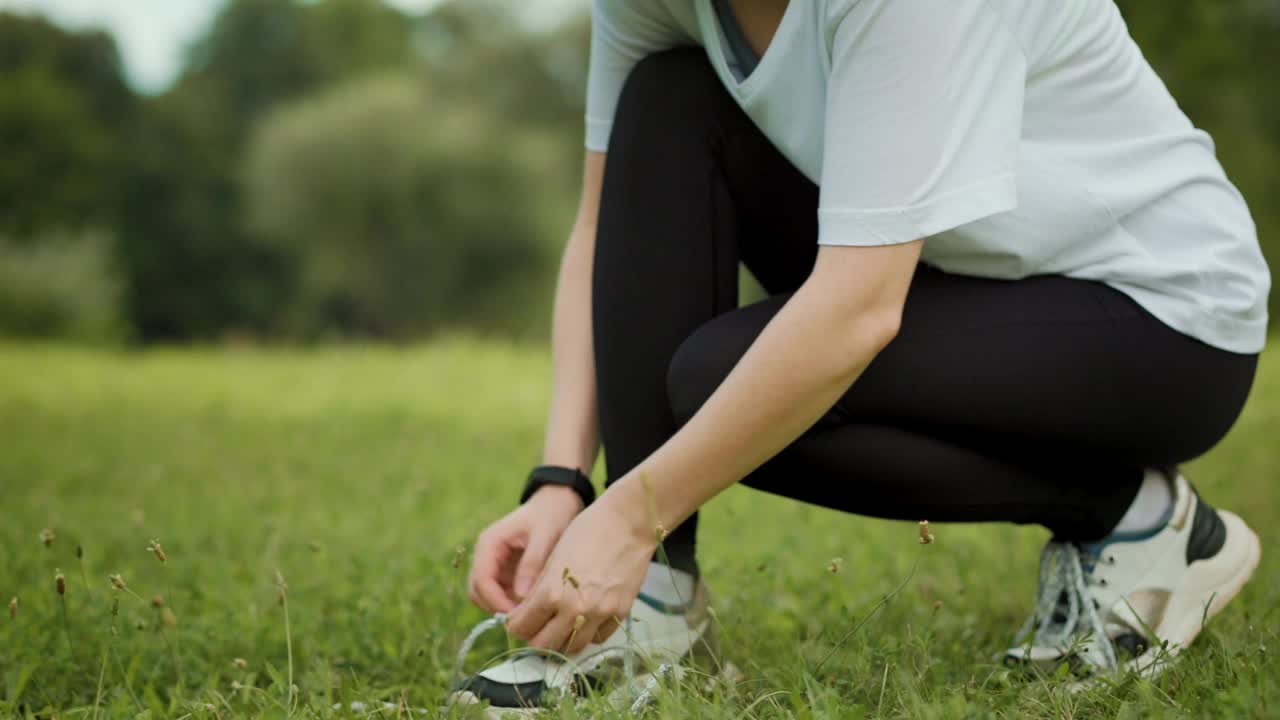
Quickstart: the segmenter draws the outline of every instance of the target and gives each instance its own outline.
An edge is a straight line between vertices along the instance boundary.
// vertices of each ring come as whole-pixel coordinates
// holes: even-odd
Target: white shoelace
[[[1071,647],[1078,637],[1092,636],[1091,647],[1099,650],[1084,653],[1087,660],[1105,670],[1114,671],[1118,666],[1116,654],[1094,602],[1089,586],[1089,577],[1081,560],[1086,554],[1076,544],[1049,542],[1041,554],[1036,606],[1016,636],[1015,647],[1027,645],[1029,639],[1035,646],[1049,646],[1061,651]]]
[[[621,629],[628,639],[627,646],[623,653],[624,671],[632,696],[631,712],[638,711],[651,701],[660,681],[672,673],[674,669],[673,663],[662,663],[642,688],[635,685],[634,654],[630,649],[631,643],[631,618],[627,617]],[[493,616],[476,624],[461,643],[455,664],[451,686],[456,686],[461,676],[466,659],[479,637],[490,630],[505,624],[507,620],[506,613],[495,613]]]
[[[464,639],[458,652],[450,685],[455,686],[459,681],[466,659],[479,637],[491,629],[505,624],[508,614],[499,612],[475,625]]]

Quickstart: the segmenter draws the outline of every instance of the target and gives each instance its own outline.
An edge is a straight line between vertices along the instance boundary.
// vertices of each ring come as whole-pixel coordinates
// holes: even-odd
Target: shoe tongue
[[[1105,631],[1112,640],[1128,634],[1134,634],[1145,638],[1147,634],[1146,624],[1142,617],[1153,617],[1153,613],[1143,606],[1141,597],[1124,597],[1103,616]]]
[[[1105,619],[1104,628],[1108,637],[1114,640],[1125,635],[1142,634],[1142,629],[1131,624],[1124,619],[1113,614]]]

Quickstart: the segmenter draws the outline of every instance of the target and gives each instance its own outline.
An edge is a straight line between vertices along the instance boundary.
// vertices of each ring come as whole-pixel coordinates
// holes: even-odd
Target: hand
[[[490,613],[509,612],[530,592],[535,580],[542,571],[548,556],[564,531],[583,507],[582,501],[571,488],[547,485],[541,488],[526,502],[484,530],[477,539],[469,581],[469,596],[473,603]]]
[[[507,631],[537,647],[575,655],[591,642],[603,642],[616,630],[620,621],[628,615],[643,582],[648,564],[658,542],[652,528],[646,534],[627,514],[612,507],[607,494],[572,521],[561,537],[531,593],[508,617]]]

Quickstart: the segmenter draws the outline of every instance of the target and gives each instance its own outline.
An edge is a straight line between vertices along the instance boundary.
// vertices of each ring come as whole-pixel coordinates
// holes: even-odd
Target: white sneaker
[[[628,622],[603,643],[589,645],[581,652],[567,659],[530,649],[519,651],[497,664],[455,683],[447,704],[471,704],[487,702],[486,718],[529,717],[548,706],[602,687],[607,670],[630,670],[629,683],[644,683],[660,667],[673,665],[689,654],[703,637],[710,625],[709,597],[705,584],[698,580],[692,601],[681,605],[671,605],[641,593],[632,607]],[[635,700],[626,693],[615,693],[611,698],[621,702]],[[474,630],[459,657],[461,661],[478,632]]]
[[[1005,655],[1006,663],[1016,665],[1054,666],[1067,661],[1078,674],[1092,674],[1097,671],[1135,672],[1150,678],[1164,670],[1169,659],[1193,642],[1207,620],[1215,615],[1236,595],[1257,568],[1261,548],[1256,534],[1235,514],[1216,510],[1200,499],[1185,477],[1175,471],[1169,474],[1174,501],[1165,523],[1146,533],[1117,533],[1091,544],[1049,542],[1042,554],[1036,608]]]

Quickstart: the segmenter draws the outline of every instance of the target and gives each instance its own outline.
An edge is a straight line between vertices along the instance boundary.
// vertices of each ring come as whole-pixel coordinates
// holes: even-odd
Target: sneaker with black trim
[[[1206,623],[1237,595],[1256,568],[1260,558],[1260,543],[1255,533],[1234,513],[1217,510],[1202,500],[1185,478],[1175,470],[1167,472],[1174,500],[1165,520],[1146,533],[1116,533],[1093,544],[1049,542],[1042,554],[1036,608],[1004,656],[1007,665],[1052,669],[1066,661],[1078,675],[1093,675],[1101,671],[1139,674],[1151,678],[1163,671],[1173,656],[1190,645]]]
[[[633,605],[627,622],[603,643],[589,645],[578,654],[565,658],[531,649],[520,650],[494,665],[455,683],[447,705],[488,703],[484,716],[497,719],[531,716],[550,706],[603,689],[609,680],[621,675],[627,683],[644,683],[661,667],[674,665],[690,654],[703,639],[710,627],[709,595],[705,584],[699,579],[691,602],[672,605],[641,593]],[[622,702],[631,697],[625,693],[613,693],[610,698]],[[468,642],[460,656],[466,656]]]

